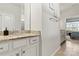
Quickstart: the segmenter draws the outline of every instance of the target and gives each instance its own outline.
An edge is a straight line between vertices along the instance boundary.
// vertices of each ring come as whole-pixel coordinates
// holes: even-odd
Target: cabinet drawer
[[[34,44],[38,42],[39,42],[39,37],[32,37],[30,40],[30,44]]]
[[[26,39],[15,39],[17,40],[13,40],[13,48],[18,48],[26,45],[27,47]]]
[[[9,51],[9,43],[0,43],[0,53],[3,52],[7,51],[8,49]]]

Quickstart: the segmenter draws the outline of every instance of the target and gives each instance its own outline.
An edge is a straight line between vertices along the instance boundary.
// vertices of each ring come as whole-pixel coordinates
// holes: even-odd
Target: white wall
[[[32,26],[31,24],[31,30],[37,31],[41,31],[42,29],[42,4],[40,3],[32,3],[31,6],[31,22]]]
[[[60,21],[60,28],[61,30],[65,30],[66,19],[65,18],[61,16]]]
[[[8,27],[8,29],[12,30],[12,27],[14,27],[15,26],[15,29],[13,29],[13,30],[20,30],[21,26],[20,26],[20,15],[21,15],[21,9],[18,7],[14,5],[9,3],[2,3],[0,4],[0,15],[1,15],[2,24],[0,24],[0,25],[3,25],[1,26],[2,27],[2,29],[0,29],[2,31],[4,30],[5,26],[4,26],[5,25],[4,22],[9,25],[6,25],[6,26],[10,26],[10,27]],[[5,18],[4,16],[13,16],[13,20],[11,21],[11,19],[10,20],[8,19],[8,21],[7,21],[7,18],[6,19],[4,19]],[[12,23],[13,20],[15,21]],[[12,22],[10,23],[10,21]],[[12,25],[10,25],[11,23]],[[5,20],[5,21],[4,21]],[[11,29],[10,29],[11,28]]]

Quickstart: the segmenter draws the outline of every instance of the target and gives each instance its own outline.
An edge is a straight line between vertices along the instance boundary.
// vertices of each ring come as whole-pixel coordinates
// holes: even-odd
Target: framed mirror
[[[5,30],[6,26],[8,30],[12,32],[13,31],[20,31],[24,30],[24,3],[0,3],[0,32]]]

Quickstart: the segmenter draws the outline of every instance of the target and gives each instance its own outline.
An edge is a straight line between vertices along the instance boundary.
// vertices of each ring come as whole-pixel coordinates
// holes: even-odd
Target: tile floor
[[[72,40],[68,40],[62,45],[60,49],[55,55],[56,56],[79,56],[79,39],[75,40],[76,39]]]

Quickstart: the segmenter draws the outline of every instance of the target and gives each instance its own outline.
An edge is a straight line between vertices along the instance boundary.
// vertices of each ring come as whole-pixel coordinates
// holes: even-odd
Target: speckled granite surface
[[[7,40],[11,40],[15,39],[28,37],[39,36],[40,34],[40,32],[38,31],[33,31],[29,32],[23,31],[25,32],[21,32],[8,35],[9,36],[0,35],[0,41]]]

